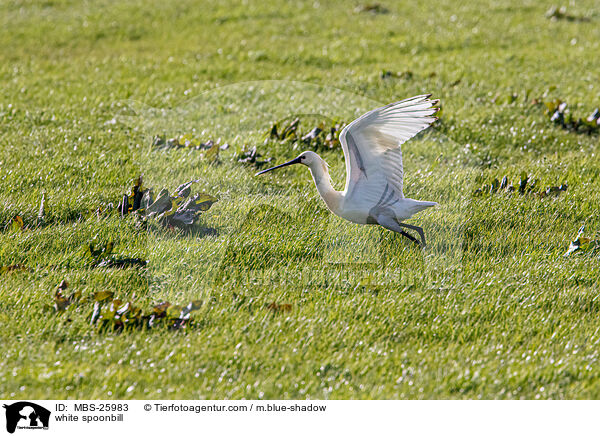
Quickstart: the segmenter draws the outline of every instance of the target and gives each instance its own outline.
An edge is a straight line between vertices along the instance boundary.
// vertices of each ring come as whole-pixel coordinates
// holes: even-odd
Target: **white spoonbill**
[[[414,200],[403,196],[403,165],[401,145],[438,119],[433,115],[440,109],[436,106],[439,100],[429,100],[430,94],[412,97],[371,111],[359,117],[344,128],[339,137],[343,150],[346,166],[346,183],[344,191],[340,192],[333,188],[326,163],[319,155],[311,151],[305,151],[293,160],[257,173],[258,175],[293,164],[302,164],[308,166],[318,191],[330,211],[344,219],[359,224],[376,224],[402,235],[422,246],[426,246],[423,228],[403,223],[417,213],[429,207],[436,206],[437,202]],[[417,232],[421,238],[420,242],[403,229],[409,229]]]

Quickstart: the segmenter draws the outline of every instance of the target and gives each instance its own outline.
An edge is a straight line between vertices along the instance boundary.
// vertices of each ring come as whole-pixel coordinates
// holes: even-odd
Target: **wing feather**
[[[362,194],[370,198],[385,198],[388,189],[392,189],[399,198],[403,198],[403,167],[401,145],[429,126],[437,119],[434,115],[440,108],[434,107],[440,100],[429,100],[430,95],[421,95],[387,105],[369,112],[358,118],[344,128],[340,135],[340,139],[345,156],[347,177],[345,190],[347,198],[351,197],[359,185]]]

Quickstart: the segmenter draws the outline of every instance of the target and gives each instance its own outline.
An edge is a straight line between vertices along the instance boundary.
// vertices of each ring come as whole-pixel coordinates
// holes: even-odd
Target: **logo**
[[[48,429],[50,416],[51,412],[45,408],[34,403],[23,401],[3,406],[6,410],[6,428],[9,433],[14,433],[16,429]]]

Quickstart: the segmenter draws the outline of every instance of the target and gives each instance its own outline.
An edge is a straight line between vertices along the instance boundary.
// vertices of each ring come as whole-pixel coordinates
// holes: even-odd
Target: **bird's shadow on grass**
[[[230,276],[245,275],[253,271],[258,273],[282,269],[323,268],[351,272],[383,271],[387,269],[406,271],[410,270],[414,275],[425,272],[425,257],[422,249],[401,235],[382,229],[379,235],[378,258],[371,258],[371,262],[331,262],[330,249],[332,235],[327,232],[330,222],[329,211],[310,201],[297,209],[298,213],[287,213],[267,204],[260,205],[251,209],[237,231],[235,237],[228,242],[216,279],[221,282]]]

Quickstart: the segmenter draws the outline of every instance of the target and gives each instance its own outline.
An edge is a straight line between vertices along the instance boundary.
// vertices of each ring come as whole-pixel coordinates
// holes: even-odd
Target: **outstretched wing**
[[[405,142],[426,128],[437,119],[434,115],[440,108],[434,107],[440,100],[429,100],[430,94],[417,96],[376,109],[363,115],[344,128],[340,135],[340,139],[345,157],[347,178],[345,190],[347,198],[351,197],[360,186],[361,194],[376,201],[381,196],[387,196],[395,193],[399,198],[403,198],[403,168],[401,144]]]

